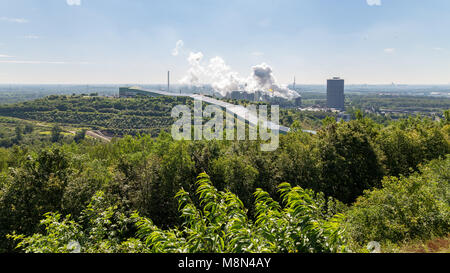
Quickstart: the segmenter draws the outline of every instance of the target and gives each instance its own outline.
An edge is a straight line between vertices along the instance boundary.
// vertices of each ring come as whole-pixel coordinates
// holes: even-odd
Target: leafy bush
[[[412,171],[417,171],[418,164],[443,156],[450,153],[450,146],[448,141],[445,137],[444,132],[439,124],[432,121],[426,118],[411,118],[399,121],[386,127],[381,130],[377,140],[381,149],[385,155],[383,161],[389,174],[393,176],[404,175],[409,175]]]
[[[450,175],[448,171],[450,167],[450,156],[443,160],[436,160],[421,168],[420,173],[416,173],[408,177],[391,177],[383,179],[383,188],[366,192],[364,196],[360,197],[348,213],[347,231],[352,241],[359,245],[363,245],[371,241],[395,243],[418,239],[422,240],[431,238],[435,236],[444,236],[450,232]]]
[[[138,248],[140,244],[133,239],[127,240],[122,239],[127,230],[127,226],[131,220],[117,210],[116,206],[107,207],[103,192],[99,192],[93,197],[91,202],[82,214],[81,223],[76,222],[71,219],[71,214],[64,217],[57,213],[49,213],[45,214],[45,218],[40,222],[45,228],[45,234],[41,234],[37,233],[31,236],[17,235],[14,233],[7,237],[20,241],[16,247],[28,253],[80,253],[78,252],[90,253],[133,252],[133,249]]]
[[[319,183],[316,182],[317,191],[323,192],[329,196],[333,196],[344,202],[349,204],[355,201],[357,197],[361,195],[364,190],[379,186],[384,171],[380,159],[381,156],[375,145],[371,141],[372,129],[372,124],[367,124],[368,121],[363,119],[346,123],[332,123],[326,126],[319,134],[318,147],[319,160],[318,162],[321,172],[321,177]]]
[[[247,211],[238,197],[229,191],[222,192],[213,187],[208,176],[204,173],[198,177],[197,192],[200,202],[200,207],[195,206],[187,192],[181,189],[176,196],[181,214],[184,221],[180,228],[164,230],[159,228],[149,219],[135,213],[129,218],[117,211],[117,207],[105,207],[102,192],[96,194],[87,209],[82,212],[82,224],[70,220],[70,216],[62,218],[60,214],[49,213],[40,223],[46,227],[45,234],[35,234],[29,237],[13,234],[8,236],[20,241],[17,246],[27,252],[61,253],[70,252],[144,252],[167,253],[220,253],[265,252],[279,253],[304,252],[342,252],[347,250],[341,226],[343,215],[339,214],[329,218],[320,218],[320,207],[306,191],[299,187],[292,187],[287,183],[283,183],[279,187],[284,207],[270,197],[268,193],[258,188],[255,194],[256,199],[255,203],[256,221],[251,221],[247,216]],[[136,222],[137,238],[125,238],[128,222]]]

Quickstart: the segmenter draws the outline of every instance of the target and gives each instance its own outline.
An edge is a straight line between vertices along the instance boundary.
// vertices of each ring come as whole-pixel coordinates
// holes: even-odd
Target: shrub
[[[416,173],[408,177],[391,177],[383,179],[383,188],[366,192],[349,211],[347,225],[348,233],[353,242],[362,246],[370,241],[377,241],[389,243],[400,243],[405,241],[418,239],[423,240],[438,236],[442,236],[450,233],[450,176],[448,172],[450,168],[450,156],[443,160],[435,160],[420,169],[420,173]]]
[[[271,252],[275,253],[286,252],[342,252],[347,250],[341,226],[343,215],[339,214],[329,218],[320,217],[320,207],[308,192],[299,187],[292,187],[287,183],[283,183],[279,187],[284,207],[270,197],[268,193],[258,188],[255,194],[256,199],[255,203],[256,221],[251,221],[247,216],[247,211],[239,197],[228,191],[222,192],[213,187],[209,177],[204,173],[198,177],[196,193],[200,202],[199,208],[192,202],[188,192],[181,190],[175,195],[179,203],[179,210],[184,221],[181,227],[163,230],[154,225],[152,221],[135,213],[130,218],[117,211],[117,207],[106,207],[102,191],[96,194],[88,207],[82,214],[82,223],[73,222],[68,215],[63,219],[60,214],[50,213],[41,222],[46,228],[45,234],[35,234],[29,237],[13,234],[8,236],[19,241],[18,246],[26,252],[49,252],[53,253],[78,252],[144,252],[167,253],[214,253]],[[137,238],[126,238],[128,224],[132,222],[136,223],[137,231]]]

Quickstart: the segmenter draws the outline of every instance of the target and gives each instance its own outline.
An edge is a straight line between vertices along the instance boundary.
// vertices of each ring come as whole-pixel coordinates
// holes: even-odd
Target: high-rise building
[[[333,108],[343,110],[345,109],[344,103],[345,99],[344,92],[344,80],[339,78],[340,77],[335,77],[332,79],[327,80],[327,107],[329,108]]]
[[[295,101],[295,106],[297,107],[301,107],[302,105],[302,97],[300,96],[296,98]]]

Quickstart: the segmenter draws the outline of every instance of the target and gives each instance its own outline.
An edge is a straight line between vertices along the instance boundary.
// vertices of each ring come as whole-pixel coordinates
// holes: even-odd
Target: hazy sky
[[[212,0],[0,0],[0,83],[162,83],[166,81],[167,70],[171,70],[174,83],[185,76],[189,66],[187,59],[190,52],[202,52],[205,62],[219,55],[234,70],[242,76],[249,76],[252,66],[265,62],[272,67],[275,77],[282,83],[291,83],[296,75],[297,83],[314,84],[323,84],[328,77],[337,76],[345,78],[348,83],[369,83],[450,84],[450,0]]]

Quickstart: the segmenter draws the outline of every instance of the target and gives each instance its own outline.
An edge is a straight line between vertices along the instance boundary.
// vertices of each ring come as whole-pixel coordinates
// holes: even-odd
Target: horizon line
[[[122,82],[124,83],[106,82],[93,83],[67,82],[58,83],[50,82],[46,82],[38,83],[40,82],[30,83],[4,83],[0,82],[0,85],[131,85],[135,86],[144,85],[161,85],[167,86],[167,83],[142,83]],[[363,85],[372,86],[376,85],[391,86],[406,86],[404,85],[413,86],[450,86],[450,83],[345,83],[346,86],[359,85]],[[296,83],[296,86],[312,85],[325,86],[327,85],[326,81],[325,83]],[[189,86],[189,84],[182,84],[175,83],[170,86]],[[212,84],[205,83],[203,84],[198,84],[201,86],[210,85]],[[286,85],[291,87],[292,82]]]

